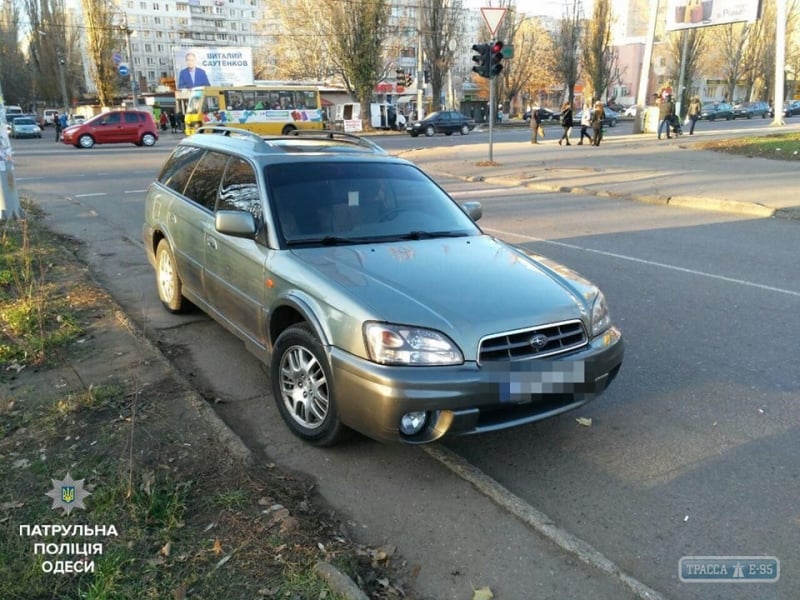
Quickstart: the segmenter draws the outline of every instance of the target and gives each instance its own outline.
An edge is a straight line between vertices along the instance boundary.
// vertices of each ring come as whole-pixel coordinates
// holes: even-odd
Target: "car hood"
[[[476,341],[484,335],[573,319],[581,319],[587,325],[589,309],[597,288],[562,266],[544,261],[488,236],[472,236],[394,243],[291,250],[304,272],[303,277],[316,295],[323,297],[339,310],[359,320],[370,319],[434,328],[447,334],[463,348],[477,347]]]

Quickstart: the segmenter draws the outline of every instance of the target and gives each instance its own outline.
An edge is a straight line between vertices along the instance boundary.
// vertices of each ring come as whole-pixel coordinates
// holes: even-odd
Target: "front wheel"
[[[331,371],[324,349],[308,325],[304,323],[289,327],[278,337],[273,352],[271,366],[271,381],[273,394],[281,416],[293,434],[307,442],[319,446],[330,446],[339,441],[344,433],[344,427],[339,420]]]
[[[292,134],[292,132],[296,130],[296,127],[295,127],[291,125],[286,125],[282,130],[282,135],[287,136]]]
[[[435,133],[435,128],[431,125],[430,125],[425,128],[425,135],[429,137],[433,136]]]
[[[414,131],[410,131],[412,132],[409,132],[411,137],[418,137],[418,132]]]
[[[148,147],[153,146],[156,142],[156,137],[151,133],[145,133],[141,139],[141,144]]]
[[[92,148],[95,142],[93,138],[89,134],[85,134],[80,136],[78,140],[78,145],[82,148],[87,149]]]
[[[469,134],[469,126],[465,124],[463,126],[462,124],[460,131],[461,135],[465,135]]]
[[[156,255],[156,267],[157,287],[159,298],[168,311],[174,313],[178,313],[182,312],[186,309],[188,301],[186,301],[182,294],[182,282],[178,273],[173,253],[167,240],[161,240],[157,246]]]

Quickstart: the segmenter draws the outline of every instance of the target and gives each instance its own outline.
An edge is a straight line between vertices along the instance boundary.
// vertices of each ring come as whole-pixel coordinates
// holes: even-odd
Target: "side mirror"
[[[473,221],[478,221],[482,216],[482,207],[480,203],[481,202],[473,201],[462,203],[462,207],[468,215]]]
[[[220,233],[236,237],[249,238],[253,238],[256,231],[256,224],[251,212],[239,210],[218,210],[215,215],[215,229]]]

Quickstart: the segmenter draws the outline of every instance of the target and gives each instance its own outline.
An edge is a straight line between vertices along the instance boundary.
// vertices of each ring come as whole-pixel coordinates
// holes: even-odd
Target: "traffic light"
[[[472,56],[472,60],[475,64],[472,69],[472,71],[485,78],[490,78],[490,70],[491,44],[473,44],[472,49],[476,54]]]
[[[400,86],[401,86],[405,85],[406,79],[405,73],[403,69],[397,69],[396,72],[396,84]]]
[[[410,72],[405,74],[405,87],[411,87],[413,83],[413,77],[411,73]]]
[[[490,61],[489,76],[494,77],[500,74],[503,69],[502,61],[504,57],[503,52],[504,43],[501,41],[496,41],[491,45],[490,56]]]

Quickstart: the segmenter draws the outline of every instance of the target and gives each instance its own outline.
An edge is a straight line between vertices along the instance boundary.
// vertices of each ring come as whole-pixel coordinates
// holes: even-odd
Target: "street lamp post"
[[[126,37],[126,42],[129,67],[129,74],[131,85],[132,100],[133,108],[137,109],[137,97],[136,90],[135,71],[131,45],[131,36],[133,32],[129,27],[127,21],[127,15],[125,12],[122,23],[119,27]]]
[[[67,93],[65,73],[65,61],[64,56],[61,50],[57,50],[57,58],[59,74],[59,77],[64,113],[62,114],[69,115],[69,98]]]

